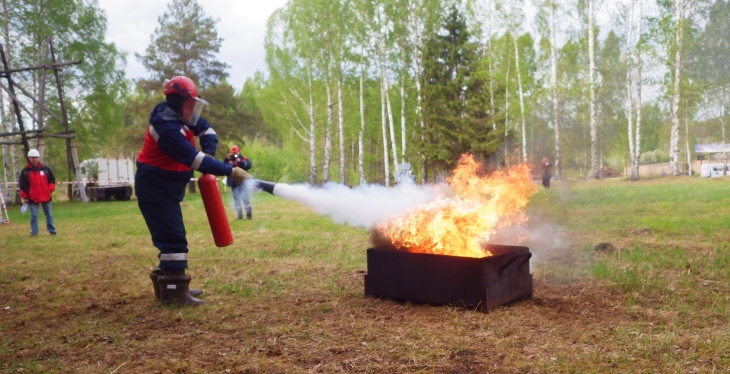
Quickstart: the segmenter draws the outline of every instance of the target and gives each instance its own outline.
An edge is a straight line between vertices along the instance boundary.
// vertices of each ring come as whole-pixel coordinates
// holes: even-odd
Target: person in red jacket
[[[41,205],[46,218],[46,225],[47,229],[51,235],[55,235],[56,231],[51,210],[51,194],[55,189],[55,179],[53,174],[49,167],[43,165],[39,160],[40,155],[38,150],[32,148],[28,153],[28,163],[21,173],[19,179],[20,195],[24,204],[29,204],[31,215],[31,235],[38,235],[38,206]]]

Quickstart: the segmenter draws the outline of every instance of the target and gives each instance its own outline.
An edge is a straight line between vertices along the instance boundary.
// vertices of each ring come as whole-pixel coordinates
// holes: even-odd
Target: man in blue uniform
[[[180,203],[184,197],[186,187],[195,170],[208,174],[226,176],[241,184],[249,175],[243,169],[226,164],[213,158],[218,142],[215,132],[204,118],[200,118],[201,111],[208,103],[198,97],[196,85],[187,77],[177,76],[165,81],[163,88],[166,99],[152,110],[142,149],[137,158],[137,171],[135,176],[136,192],[139,207],[151,234],[153,245],[159,249],[159,269],[150,274],[156,295],[162,302],[180,305],[198,305],[206,303],[193,297],[201,292],[189,289],[190,277],[186,274],[188,248]],[[195,148],[195,135],[199,139],[202,152]]]

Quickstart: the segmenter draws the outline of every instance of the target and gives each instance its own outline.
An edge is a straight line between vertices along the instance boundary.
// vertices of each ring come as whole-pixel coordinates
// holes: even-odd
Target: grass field
[[[307,372],[434,373],[725,373],[730,371],[730,283],[730,179],[710,180],[684,177],[639,181],[563,182],[534,196],[529,208],[532,222],[550,226],[549,236],[560,244],[555,251],[543,251],[539,244],[530,247],[543,260],[532,264],[535,286],[534,299],[501,307],[488,314],[456,308],[400,303],[363,297],[367,230],[334,224],[301,205],[262,193],[254,196],[254,221],[232,221],[235,243],[227,248],[215,248],[199,195],[188,195],[183,205],[189,244],[192,286],[202,287],[207,305],[199,308],[177,308],[158,305],[147,274],[157,263],[156,252],[135,202],[53,203],[58,235],[29,236],[28,217],[11,205],[11,224],[0,227],[0,373],[301,373]],[[593,250],[600,243],[611,243],[617,250],[611,253]]]

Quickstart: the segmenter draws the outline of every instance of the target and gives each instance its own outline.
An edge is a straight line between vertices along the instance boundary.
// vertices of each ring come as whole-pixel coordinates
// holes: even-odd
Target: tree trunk
[[[506,71],[505,84],[505,121],[504,144],[504,154],[505,170],[509,168],[509,148],[508,139],[509,117],[509,108],[510,104],[509,99],[509,78],[511,54],[508,53],[507,67]]]
[[[346,167],[345,160],[344,137],[344,120],[343,97],[342,80],[342,76],[341,71],[338,75],[338,83],[337,81],[338,89],[338,125],[339,147],[340,153],[339,157],[340,171],[340,184],[346,184],[345,173]]]
[[[521,77],[520,65],[518,45],[517,42],[517,37],[513,38],[516,58],[516,67],[518,82],[518,89],[520,108],[521,124],[522,146],[522,150],[523,162],[526,163],[527,161],[527,146],[526,129],[526,125],[524,111],[524,98]]]
[[[414,29],[413,57],[415,62],[414,67],[415,70],[414,75],[416,86],[416,116],[420,126],[421,132],[421,141],[423,144],[424,140],[423,131],[425,126],[422,115],[422,104],[421,67],[420,46],[420,39],[419,35],[420,31],[415,24]],[[426,183],[426,165],[425,155],[421,152],[421,185]]]
[[[307,70],[308,74],[308,83],[309,105],[308,111],[310,122],[310,172],[309,181],[310,185],[316,185],[316,148],[315,143],[316,139],[315,126],[315,112],[313,91],[312,82],[311,66],[311,62],[310,62]]]
[[[331,132],[333,111],[332,110],[333,103],[332,102],[331,91],[328,80],[326,81],[327,113],[325,141],[324,158],[323,183],[328,183],[330,175],[331,152],[332,144],[332,136]]]
[[[636,32],[637,40],[637,44],[635,48],[636,60],[635,68],[636,72],[636,110],[635,133],[635,140],[634,142],[635,152],[633,156],[633,161],[632,180],[640,180],[639,170],[641,151],[641,125],[642,95],[642,69],[641,46],[641,42],[642,36],[641,32],[642,24],[642,2],[638,1],[638,14]]]
[[[387,133],[385,96],[383,82],[381,78],[381,117],[382,131],[383,141],[384,163],[384,183],[386,187],[389,187],[390,180],[389,177],[390,170],[389,169],[388,142]]]
[[[634,4],[634,0],[631,0],[629,18],[627,23],[628,29],[627,31],[626,52],[626,102],[628,137],[630,162],[632,173],[631,180],[635,180],[633,174],[635,153],[633,119],[633,98],[632,81],[633,51],[634,45],[632,36],[633,28]]]
[[[689,121],[688,113],[685,113],[685,143],[686,151],[687,173],[688,177],[693,175],[693,168],[692,161],[691,152],[689,144],[689,125],[690,119]]]
[[[588,0],[588,13],[589,26],[588,29],[589,65],[590,117],[591,151],[591,173],[592,177],[597,179],[600,177],[598,167],[598,143],[597,122],[595,92],[595,61],[594,18],[594,0]]]
[[[722,134],[722,143],[724,146],[726,138],[725,116],[725,106],[724,101],[720,109],[722,110],[720,118]],[[724,163],[723,172],[723,176],[727,175],[727,153],[723,151],[723,165]]]
[[[638,18],[636,29],[636,67],[636,130],[636,137],[634,140],[634,158],[633,169],[631,172],[631,180],[639,181],[639,163],[641,160],[641,86],[641,21],[642,14],[641,10],[641,1],[639,1]]]
[[[683,0],[676,0],[676,10],[675,51],[673,93],[671,114],[672,116],[672,124],[670,138],[670,173],[675,176],[679,175],[679,133],[680,119],[679,115],[680,97],[681,65],[681,54],[683,34],[684,9]]]
[[[555,32],[554,9],[554,4],[553,0],[550,0],[549,8],[550,14],[550,41],[551,45],[550,50],[552,87],[553,119],[555,139],[555,158],[554,162],[555,166],[555,179],[561,179],[562,170],[560,146],[560,128],[559,105],[558,91],[557,68],[557,59],[555,49]]]
[[[390,141],[392,150],[394,166],[395,168],[399,164],[398,159],[397,144],[395,136],[394,124],[392,108],[389,92],[390,89],[387,78],[386,63],[386,55],[384,41],[384,36],[380,33],[380,43],[379,43],[381,63],[380,65],[381,69],[381,79],[384,87],[383,94],[385,98],[387,109],[388,124],[390,136]]]
[[[360,177],[360,184],[362,185],[366,184],[366,181],[364,167],[364,144],[365,116],[364,93],[364,58],[361,53],[360,68],[360,90],[359,94],[360,112],[360,129],[358,137],[358,166]],[[365,53],[364,52],[361,48],[361,52]]]
[[[406,130],[406,113],[405,109],[406,105],[406,93],[405,89],[406,83],[406,77],[407,69],[406,64],[405,47],[402,43],[401,50],[401,78],[400,82],[401,118],[401,160],[405,161],[407,141]]]

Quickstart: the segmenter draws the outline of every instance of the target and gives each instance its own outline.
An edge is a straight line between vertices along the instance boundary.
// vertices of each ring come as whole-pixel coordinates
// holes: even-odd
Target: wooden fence
[[[657,176],[670,175],[670,169],[668,161],[667,163],[662,163],[643,165],[639,165],[639,176]],[[699,175],[701,169],[701,165],[707,163],[717,163],[717,161],[704,161],[694,160],[692,164],[693,171],[695,175]],[[680,169],[682,174],[686,173],[686,162],[680,162]],[[624,176],[631,176],[631,171],[630,166],[624,167]]]

